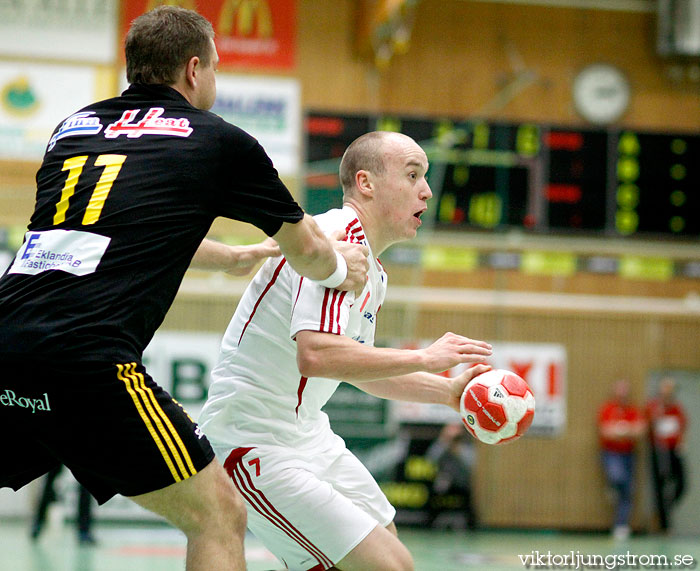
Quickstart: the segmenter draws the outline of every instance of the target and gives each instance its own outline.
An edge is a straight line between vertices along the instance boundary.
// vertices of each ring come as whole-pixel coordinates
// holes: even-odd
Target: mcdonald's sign
[[[174,5],[196,10],[211,22],[215,30],[215,38],[221,68],[263,68],[288,69],[294,67],[296,24],[296,0],[123,0],[123,37],[134,18],[159,5]]]

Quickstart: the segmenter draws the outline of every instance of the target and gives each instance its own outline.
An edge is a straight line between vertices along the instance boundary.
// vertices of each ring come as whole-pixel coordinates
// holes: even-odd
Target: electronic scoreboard
[[[689,240],[700,238],[700,133],[658,133],[617,128],[593,129],[560,127],[555,125],[390,116],[346,115],[312,112],[307,115],[305,124],[307,149],[306,208],[312,214],[340,204],[340,188],[337,176],[339,160],[348,144],[361,134],[377,129],[399,131],[412,137],[426,150],[430,164],[428,179],[434,194],[430,210],[436,229],[499,231],[518,229],[534,233],[570,233],[612,236],[668,236]]]

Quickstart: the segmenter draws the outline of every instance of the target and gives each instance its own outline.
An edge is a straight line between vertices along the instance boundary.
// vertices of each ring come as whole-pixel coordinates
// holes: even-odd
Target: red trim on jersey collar
[[[365,235],[360,222],[358,218],[354,218],[346,227],[345,229],[347,236],[346,240],[350,242],[360,242],[365,240]]]
[[[361,242],[367,245],[366,237],[364,231],[358,218],[356,217],[346,226],[345,231],[347,236],[346,241],[353,243],[357,243]],[[382,270],[384,270],[383,266],[379,258],[375,258]]]

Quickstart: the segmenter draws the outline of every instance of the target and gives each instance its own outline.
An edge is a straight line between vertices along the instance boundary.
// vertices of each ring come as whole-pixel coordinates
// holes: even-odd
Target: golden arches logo
[[[158,6],[164,5],[175,6],[187,9],[194,10],[196,9],[195,0],[149,0],[146,11],[149,11],[153,9]]]
[[[271,9],[267,0],[224,0],[219,17],[217,33],[226,36],[236,35],[241,36],[255,36],[259,38],[269,38],[273,36],[273,29]]]

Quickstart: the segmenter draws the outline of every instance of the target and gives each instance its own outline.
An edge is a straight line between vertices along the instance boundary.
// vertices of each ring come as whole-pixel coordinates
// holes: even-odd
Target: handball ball
[[[535,409],[535,399],[529,386],[521,377],[507,370],[493,369],[472,379],[465,388],[460,401],[462,420],[468,432],[480,441],[489,444],[501,444],[519,439],[528,429],[532,422]]]

